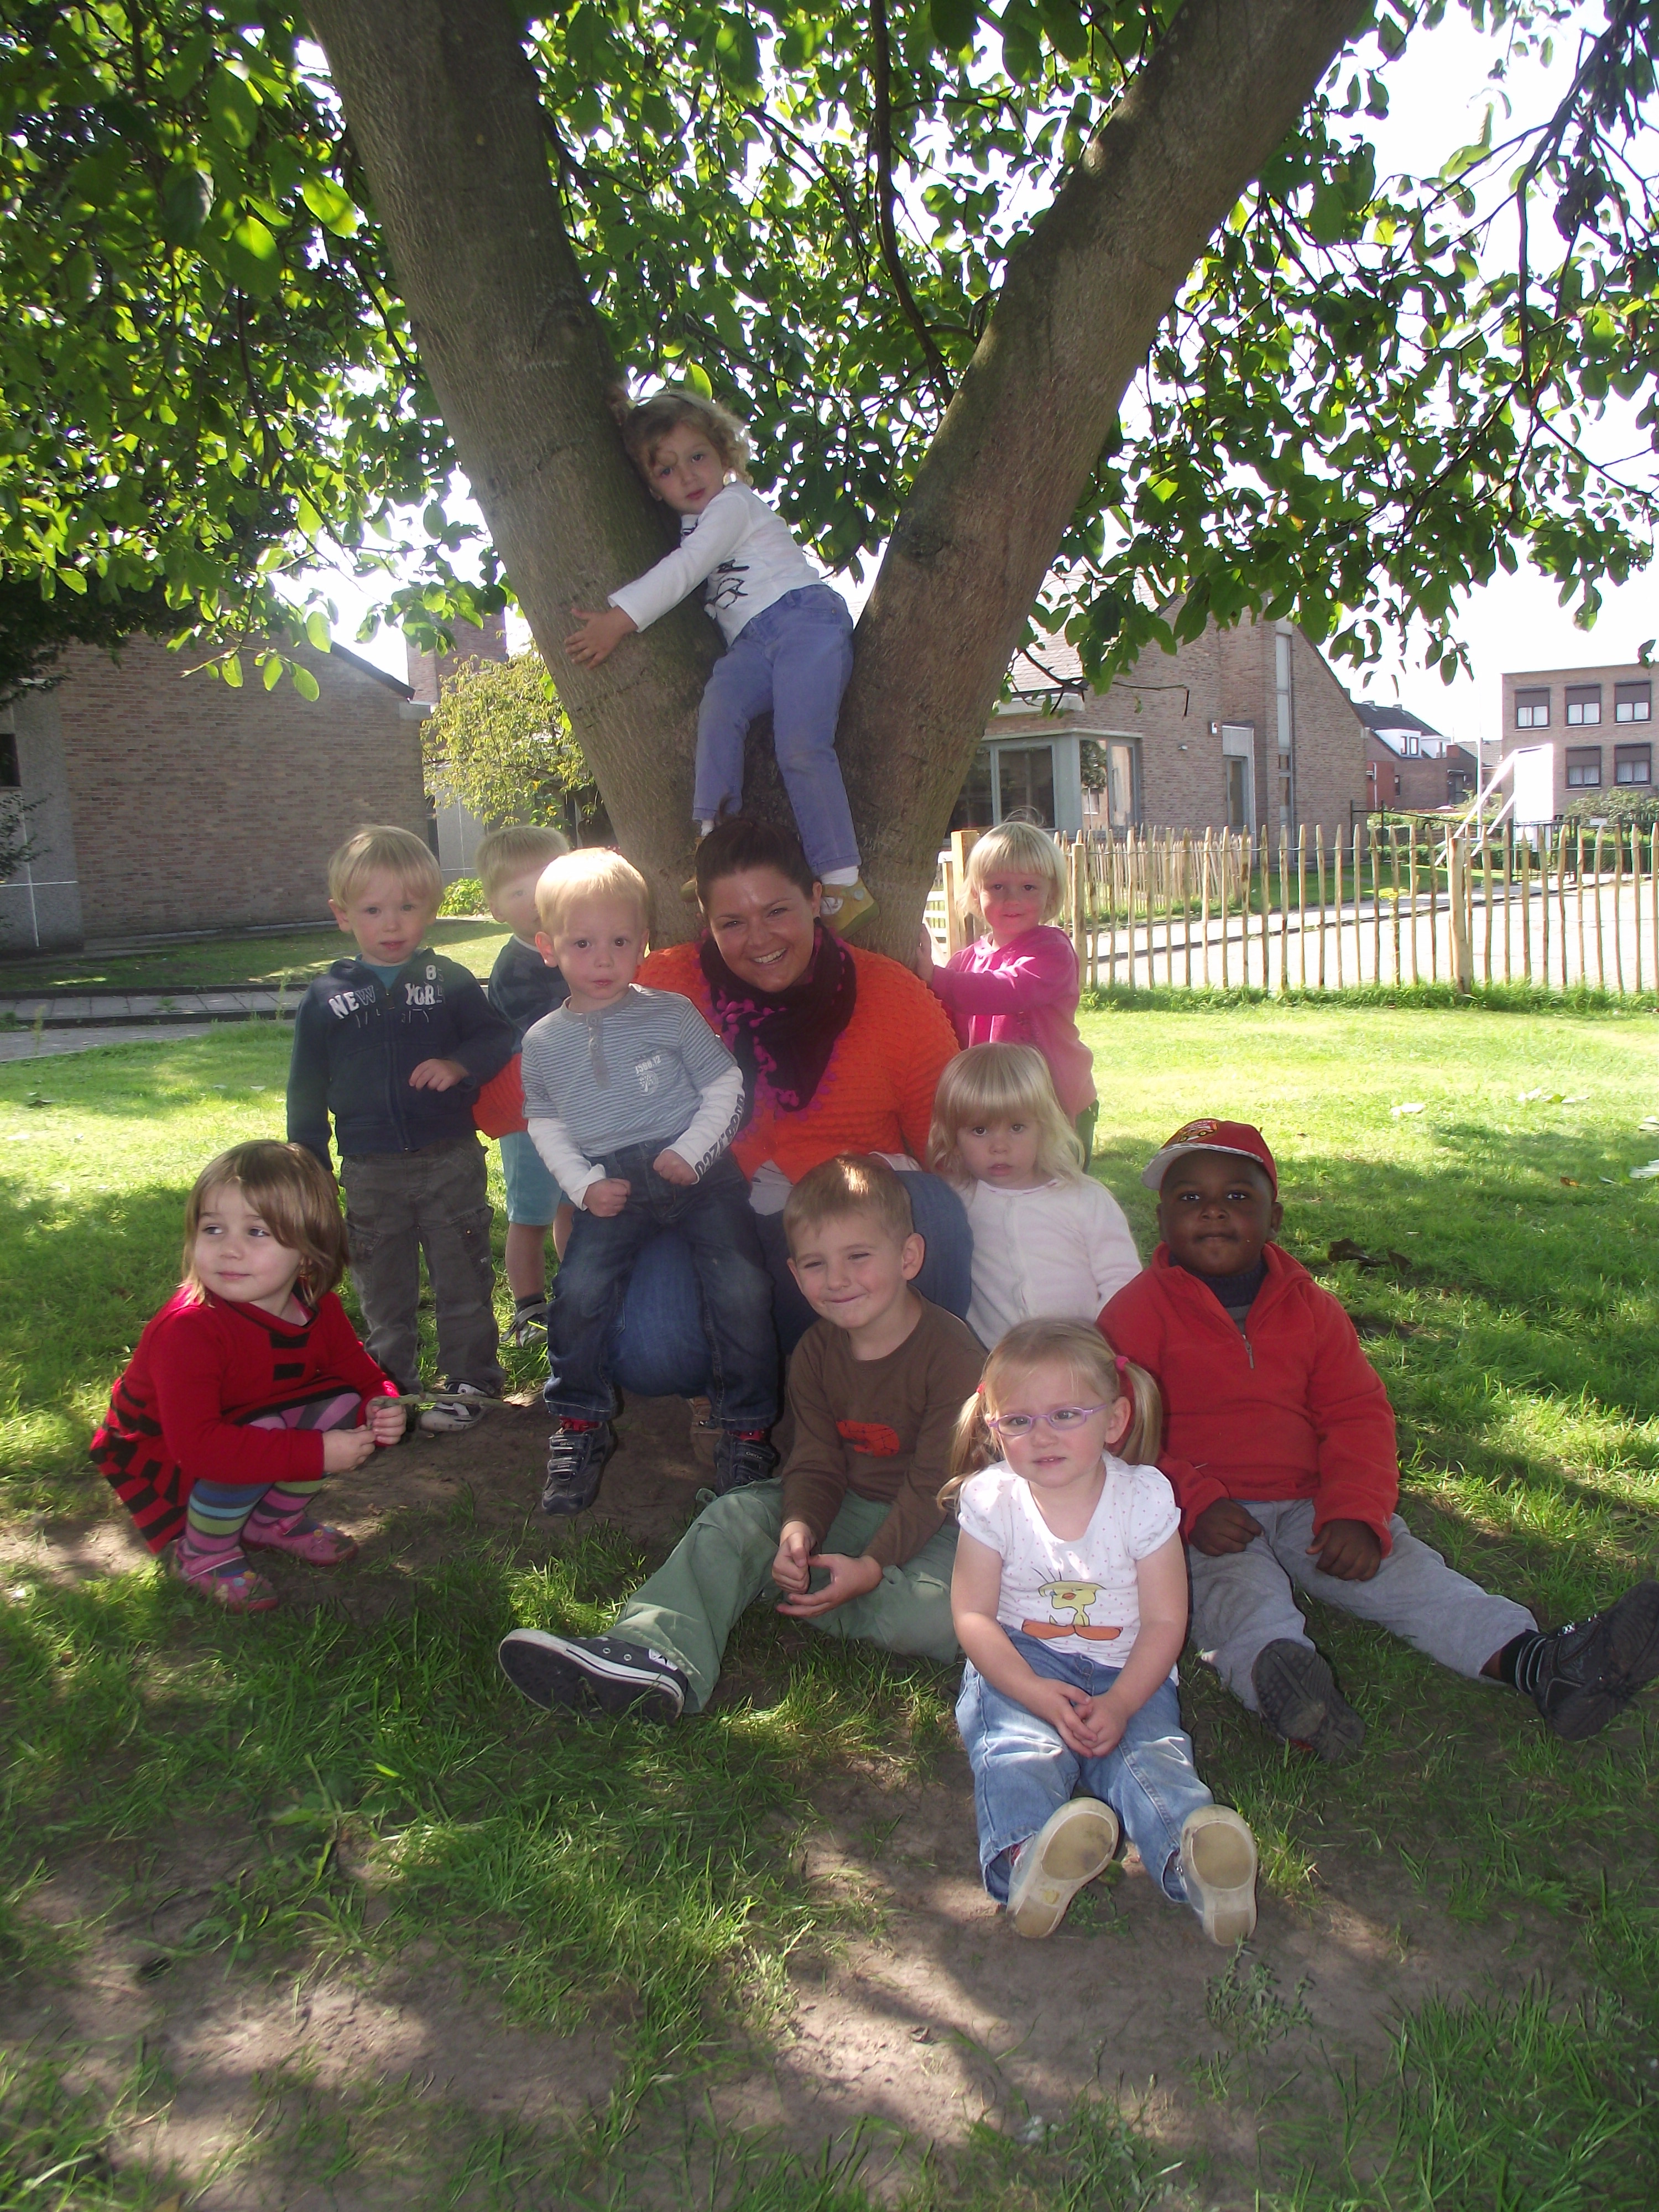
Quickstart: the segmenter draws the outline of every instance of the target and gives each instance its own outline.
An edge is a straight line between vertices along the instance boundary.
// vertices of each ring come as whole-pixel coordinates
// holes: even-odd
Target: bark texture
[[[1024,623],[1135,371],[1204,242],[1288,130],[1363,11],[1359,0],[1188,0],[1159,49],[1011,262],[996,308],[899,520],[863,619],[838,741],[869,878],[883,905],[879,944],[908,957],[942,832]],[[625,848],[653,882],[658,941],[685,936],[691,922],[674,889],[689,858],[690,769],[697,699],[715,643],[712,624],[692,602],[585,674],[562,653],[572,599],[591,605],[659,556],[673,536],[625,459],[605,402],[615,374],[601,325],[582,284],[550,173],[536,83],[508,8],[468,0],[310,0],[309,10],[371,185],[428,374],[458,452]]]
[[[624,453],[607,400],[617,373],[569,241],[550,169],[537,82],[520,42],[514,9],[494,0],[309,0],[308,10],[371,187],[429,379],[459,457],[603,795],[621,843],[652,883],[658,941],[687,935],[691,918],[678,893],[690,845],[691,763],[697,702],[720,640],[697,601],[689,602],[590,672],[580,670],[562,651],[572,603],[602,607],[607,592],[648,567],[678,540],[677,520],[650,497]]]

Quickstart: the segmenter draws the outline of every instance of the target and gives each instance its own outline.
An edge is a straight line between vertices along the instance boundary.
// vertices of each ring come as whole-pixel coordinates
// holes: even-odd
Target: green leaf
[[[194,165],[179,164],[171,170],[161,191],[161,226],[164,236],[173,245],[186,245],[195,241],[211,210],[215,198],[211,176]]]
[[[230,688],[240,690],[243,684],[243,671],[240,654],[232,652],[216,665],[222,681]]]
[[[273,652],[261,656],[259,661],[264,689],[269,691],[274,689],[281,679],[283,670],[283,663],[280,656]]]
[[[235,149],[245,152],[252,143],[259,124],[259,101],[245,77],[227,67],[221,67],[209,81],[206,89],[207,107],[222,137]]]
[[[331,650],[331,637],[327,617],[320,609],[313,609],[306,617],[305,629],[307,638],[313,649],[324,654]]]
[[[302,697],[313,702],[320,696],[320,688],[315,676],[302,665],[294,664],[291,672],[294,686]]]
[[[233,228],[227,244],[225,258],[228,274],[240,289],[259,298],[269,298],[276,293],[281,280],[281,264],[276,241],[271,231],[258,216],[246,210]]]
[[[929,0],[928,14],[937,43],[949,52],[959,52],[972,46],[980,11],[975,0]]]
[[[301,197],[306,206],[323,227],[335,235],[351,236],[360,228],[360,212],[346,193],[330,179],[319,176],[307,177],[301,187]]]

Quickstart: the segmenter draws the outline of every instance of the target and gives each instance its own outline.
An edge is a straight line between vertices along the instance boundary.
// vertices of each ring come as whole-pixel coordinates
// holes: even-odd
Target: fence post
[[[1530,900],[1531,896],[1531,846],[1529,841],[1523,840],[1521,845],[1521,916],[1522,963],[1524,980],[1529,988],[1532,981]]]
[[[1415,987],[1420,981],[1418,941],[1418,892],[1417,823],[1414,817],[1408,819],[1407,874],[1411,932],[1411,963],[1412,982]]]
[[[1450,901],[1449,918],[1451,939],[1451,959],[1455,987],[1461,995],[1469,995],[1472,988],[1473,947],[1472,883],[1468,849],[1469,832],[1448,835],[1448,872]]]

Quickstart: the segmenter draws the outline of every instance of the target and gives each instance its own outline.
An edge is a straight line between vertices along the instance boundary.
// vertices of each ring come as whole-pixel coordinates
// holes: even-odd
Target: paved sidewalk
[[[185,1024],[293,1016],[304,988],[248,987],[236,989],[196,989],[181,988],[170,992],[85,992],[61,990],[0,996],[0,1030],[9,1017],[22,1028],[32,1029],[38,1020],[46,1030],[98,1024]]]
[[[101,1024],[69,1028],[44,1028],[38,1039],[33,1030],[0,1030],[0,1065],[58,1057],[112,1046],[192,1038],[203,1035],[203,1025],[153,1023],[142,1025]]]

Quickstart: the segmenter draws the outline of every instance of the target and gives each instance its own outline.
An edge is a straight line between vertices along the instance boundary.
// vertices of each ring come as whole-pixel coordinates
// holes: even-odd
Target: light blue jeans
[[[1006,1904],[1012,1851],[1037,1832],[1051,1815],[1079,1791],[1112,1807],[1149,1873],[1174,1902],[1188,1901],[1179,1856],[1182,1827],[1191,1812],[1213,1801],[1196,1773],[1191,1741],[1181,1726],[1176,1687],[1167,1680],[1132,1717],[1118,1746],[1104,1758],[1081,1758],[1068,1747],[1051,1725],[991,1686],[969,1662],[957,1707],[957,1722],[973,1772],[982,1876],[988,1893]],[[1100,1695],[1111,1689],[1121,1668],[1098,1664],[1085,1654],[1055,1650],[1038,1639],[1012,1631],[1009,1640],[1036,1672]]]
[[[707,1395],[711,1364],[690,1249],[678,1233],[668,1230],[644,1247],[634,1267],[610,1349],[610,1370],[623,1389],[636,1395]],[[916,1230],[925,1241],[927,1257],[914,1285],[921,1295],[964,1319],[971,1294],[972,1233],[959,1195],[941,1177],[915,1170],[903,1177]],[[762,1249],[774,1285],[774,1318],[781,1353],[785,1359],[815,1317],[789,1273],[781,1213],[756,1217]]]
[[[846,603],[830,586],[819,583],[787,593],[750,619],[712,669],[700,706],[692,815],[697,822],[719,819],[723,806],[734,812],[741,805],[746,732],[758,715],[771,710],[775,752],[808,862],[816,874],[860,866],[859,848],[835,744],[839,708],[853,665],[853,620]]]

